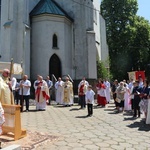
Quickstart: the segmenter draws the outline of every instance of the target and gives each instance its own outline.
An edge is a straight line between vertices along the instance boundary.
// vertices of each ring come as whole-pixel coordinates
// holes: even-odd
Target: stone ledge
[[[4,150],[21,150],[21,146],[19,145],[11,145],[9,146],[1,149]]]

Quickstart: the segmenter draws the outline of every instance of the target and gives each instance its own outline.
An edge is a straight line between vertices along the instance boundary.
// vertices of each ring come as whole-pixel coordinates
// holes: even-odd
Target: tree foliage
[[[109,48],[110,62],[110,68],[112,75],[116,78],[120,79],[127,78],[127,72],[131,71],[133,68],[133,70],[137,70],[138,68],[146,70],[146,66],[148,63],[148,59],[150,59],[150,25],[148,21],[147,21],[143,18],[136,15],[138,8],[137,0],[102,0],[101,5],[101,13],[102,15],[106,21],[106,26],[107,40]]]
[[[109,68],[106,68],[105,66],[105,62],[103,62],[99,60],[97,62],[97,76],[98,78],[107,79],[111,79],[111,74],[109,72]]]

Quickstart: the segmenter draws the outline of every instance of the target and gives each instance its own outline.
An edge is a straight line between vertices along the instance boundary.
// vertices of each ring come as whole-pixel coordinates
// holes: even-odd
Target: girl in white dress
[[[128,110],[127,111],[131,110],[131,106],[130,97],[130,90],[126,84],[124,84],[124,85],[126,89],[126,91],[124,95],[124,100],[125,98],[124,105],[124,110]]]

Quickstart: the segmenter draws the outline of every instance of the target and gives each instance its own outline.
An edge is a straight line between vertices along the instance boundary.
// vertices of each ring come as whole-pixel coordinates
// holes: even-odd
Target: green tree
[[[107,79],[105,78],[110,79],[111,79],[111,75],[109,71],[109,70],[110,69],[105,66],[105,62],[99,61],[98,59],[97,64],[97,76],[98,78]],[[109,63],[108,61],[107,64]]]
[[[110,62],[110,70],[112,74],[114,77],[119,79],[123,78],[127,76],[127,71],[131,70],[130,65],[129,67],[128,63],[130,60],[130,56],[128,55],[128,51],[130,47],[131,47],[130,42],[132,38],[132,34],[131,25],[132,27],[134,23],[134,19],[138,9],[137,1],[135,0],[102,0],[101,7],[101,13],[104,18],[106,21],[106,28],[107,40],[109,48]]]
[[[131,67],[135,70],[142,69],[140,70],[145,70],[148,76],[150,76],[150,69],[148,63],[149,65],[150,55],[150,23],[142,17],[136,16],[134,19],[134,23],[132,29],[132,38],[131,42],[133,43],[129,44],[132,46],[129,49],[128,53],[133,57],[129,58],[131,59],[130,63]]]

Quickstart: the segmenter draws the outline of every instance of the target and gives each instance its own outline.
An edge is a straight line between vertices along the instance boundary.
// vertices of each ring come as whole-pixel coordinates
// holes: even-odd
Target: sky
[[[144,17],[147,21],[148,19],[150,23],[150,0],[138,0],[138,5],[139,11],[138,9],[137,15]]]

